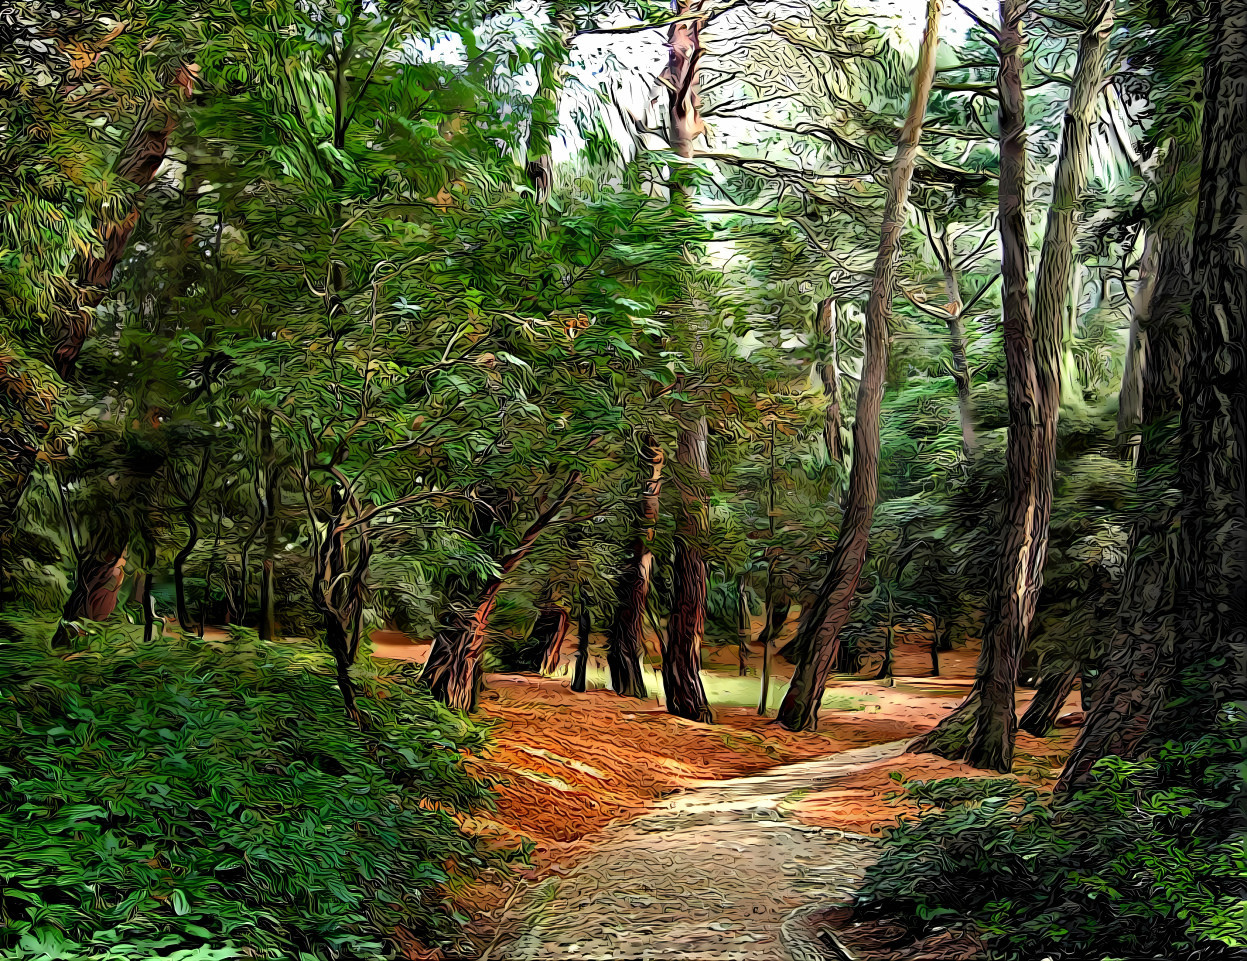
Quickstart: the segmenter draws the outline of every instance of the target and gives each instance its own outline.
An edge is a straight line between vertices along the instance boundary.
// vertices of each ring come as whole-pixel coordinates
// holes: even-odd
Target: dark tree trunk
[[[128,526],[105,521],[97,532],[90,547],[78,559],[74,585],[62,611],[61,620],[51,642],[53,647],[67,646],[78,633],[70,624],[85,621],[103,621],[113,613],[124,578],[126,544],[129,534]]]
[[[1072,665],[1063,670],[1046,672],[1042,675],[1035,695],[1019,724],[1020,729],[1036,736],[1045,736],[1054,727],[1060,711],[1072,690],[1079,673],[1077,666]]]
[[[941,674],[940,669],[939,654],[942,648],[942,636],[945,630],[942,619],[937,616],[933,619],[933,628],[930,647],[930,655],[932,672],[930,676],[938,678]]]
[[[677,480],[681,496],[681,507],[677,518],[673,570],[673,607],[668,623],[662,668],[667,710],[676,716],[709,724],[713,720],[700,675],[707,592],[707,568],[703,554],[703,545],[708,533],[708,513],[705,497],[705,486],[709,477],[708,456],[708,426],[705,417],[698,417],[692,422],[682,423],[677,446],[677,460],[680,470]]]
[[[612,690],[619,695],[644,699],[647,695],[643,671],[643,631],[653,563],[650,547],[659,515],[659,501],[664,455],[652,436],[646,435],[642,440],[643,470],[649,474],[642,489],[631,556],[619,580],[616,607],[608,635],[607,658]]]
[[[842,438],[843,418],[841,406],[841,381],[838,354],[838,326],[835,300],[830,296],[819,302],[815,325],[816,362],[824,394],[827,399],[824,418],[823,436],[829,460],[836,463],[843,463],[844,453]]]
[[[777,717],[786,729],[800,731],[815,730],[825,686],[837,658],[841,631],[848,620],[867,554],[870,530],[878,491],[878,465],[880,449],[879,417],[890,343],[889,328],[902,235],[907,216],[909,191],[919,148],[922,124],[933,79],[942,0],[928,0],[926,23],[907,117],[890,171],[890,179],[865,326],[865,350],[853,432],[853,456],[843,520],[827,573],[807,617],[803,617],[795,643],[796,663],[793,677]]]
[[[1131,758],[1180,733],[1202,734],[1215,729],[1226,704],[1247,699],[1247,477],[1247,259],[1247,83],[1247,0],[1222,0],[1212,8],[1213,45],[1204,65],[1203,150],[1192,263],[1196,273],[1190,325],[1190,352],[1181,383],[1181,442],[1177,481],[1181,501],[1157,543],[1136,542],[1129,575],[1144,583],[1141,594],[1159,595],[1136,631],[1120,631],[1102,663],[1083,733],[1057,787],[1063,793],[1088,784],[1094,762],[1110,754]],[[1187,671],[1201,680],[1192,687]]]
[[[577,621],[577,647],[575,664],[571,686],[571,691],[575,693],[582,693],[586,691],[587,685],[587,670],[589,658],[589,650],[592,625],[590,602],[586,592],[582,589],[580,593]]]
[[[182,548],[176,554],[173,562],[176,613],[181,631],[188,633],[192,630],[192,623],[187,604],[185,586],[185,565],[197,545],[200,532],[195,510],[207,476],[209,463],[209,451],[205,449],[202,456],[194,487],[189,495],[185,498],[183,506],[183,517],[188,529],[187,539]]]
[[[746,584],[743,577],[738,582],[738,599],[739,607],[738,630],[738,676],[745,677],[748,673],[748,643],[751,637],[751,621]]]
[[[892,679],[893,674],[895,635],[895,618],[890,610],[885,634],[883,656],[879,669],[874,680]]]
[[[1002,27],[1000,84],[1001,108],[1001,147],[1000,214],[1005,292],[1004,320],[1009,404],[1006,513],[994,589],[974,686],[964,702],[932,731],[915,742],[910,749],[968,761],[972,766],[1004,772],[1011,770],[1016,725],[1015,690],[1022,655],[1026,648],[1046,559],[1061,386],[1061,361],[1066,306],[1070,296],[1077,211],[1087,184],[1091,126],[1101,85],[1112,15],[1111,5],[1102,6],[1081,36],[1036,284],[1036,306],[1032,321],[1027,300],[1028,273],[1024,213],[1024,104],[1020,77],[1022,39],[1020,13],[1013,0],[1001,4]]]

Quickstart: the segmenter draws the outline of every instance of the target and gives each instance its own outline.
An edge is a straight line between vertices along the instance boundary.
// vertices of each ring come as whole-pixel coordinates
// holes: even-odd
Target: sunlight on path
[[[905,742],[891,742],[780,767],[763,775],[708,782],[678,794],[652,815],[609,829],[595,840],[594,851],[562,877],[546,880],[523,893],[503,925],[504,934],[488,954],[489,961],[533,961],[571,957],[588,961],[640,961],[678,959],[705,961],[787,961],[809,957],[796,925],[784,921],[811,903],[851,898],[875,852],[870,839],[806,825],[785,814],[785,802],[805,792],[824,789],[840,777],[901,754]]]

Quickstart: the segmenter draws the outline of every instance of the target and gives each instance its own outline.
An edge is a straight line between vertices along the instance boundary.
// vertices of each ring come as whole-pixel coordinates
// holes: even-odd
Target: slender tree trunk
[[[1132,304],[1132,314],[1119,399],[1117,422],[1118,438],[1123,458],[1136,463],[1143,419],[1143,382],[1147,359],[1147,317],[1156,287],[1158,263],[1158,241],[1154,230],[1146,233],[1139,268],[1139,278]]]
[[[592,624],[590,601],[586,590],[582,587],[579,596],[577,624],[577,649],[571,691],[575,693],[584,693],[587,687],[587,672]]]
[[[848,619],[867,554],[869,536],[878,490],[878,465],[880,448],[879,417],[890,342],[889,328],[902,233],[906,222],[909,192],[918,152],[924,114],[933,80],[942,0],[928,0],[926,25],[919,54],[909,110],[892,165],[874,277],[866,312],[865,351],[853,432],[853,456],[843,520],[827,574],[810,611],[803,617],[795,643],[796,661],[794,675],[779,712],[779,722],[789,730],[815,730],[825,686],[837,658],[841,631]]]
[[[833,297],[829,296],[819,302],[815,325],[816,333],[815,339],[818,370],[824,394],[827,399],[824,419],[823,436],[829,460],[836,463],[842,463],[844,458],[842,435],[843,417],[841,406],[841,379],[838,355],[838,330],[836,304]]]
[[[1065,309],[1070,296],[1077,209],[1086,187],[1091,124],[1102,80],[1112,6],[1102,6],[1081,37],[1037,279],[1035,313],[1032,321],[1027,296],[1027,258],[1024,212],[1024,103],[1021,85],[1021,12],[1015,0],[1002,0],[1000,215],[1005,293],[1004,319],[1009,406],[1006,509],[993,596],[984,630],[975,683],[965,701],[932,731],[915,741],[910,749],[968,761],[973,766],[1004,772],[1011,770],[1016,726],[1015,690],[1020,663],[1027,644],[1046,559],[1061,386],[1061,358]]]
[[[678,440],[677,461],[680,468],[677,481],[681,496],[681,508],[677,518],[673,571],[673,608],[668,623],[662,670],[668,712],[686,719],[708,723],[713,720],[700,675],[707,592],[707,568],[701,548],[708,534],[708,514],[704,490],[709,477],[708,454],[708,425],[705,417],[696,417],[690,422],[683,419]]]
[[[1160,595],[1135,632],[1120,631],[1104,660],[1081,737],[1056,789],[1062,793],[1085,786],[1092,778],[1092,764],[1110,754],[1133,758],[1180,732],[1203,735],[1225,721],[1225,705],[1247,699],[1247,492],[1247,258],[1247,80],[1247,0],[1221,0],[1212,7],[1213,44],[1204,64],[1203,152],[1192,258],[1196,278],[1191,309],[1190,352],[1181,383],[1181,447],[1176,478],[1181,499],[1159,544],[1136,541],[1128,574],[1143,581],[1142,596]],[[1184,675],[1189,671],[1201,679],[1195,686]]]
[[[1060,711],[1072,690],[1079,671],[1075,664],[1061,670],[1045,672],[1042,676],[1035,695],[1019,724],[1020,729],[1036,736],[1045,736],[1054,727]]]
[[[644,467],[649,475],[642,489],[631,556],[619,580],[616,607],[608,635],[607,656],[612,690],[621,696],[647,698],[643,669],[643,638],[645,614],[653,565],[653,556],[650,547],[659,515],[659,502],[664,456],[652,435],[645,435],[641,447]]]
[[[878,671],[874,680],[892,679],[893,669],[895,638],[895,615],[891,603],[889,603],[888,622],[885,634],[883,657]]]
[[[947,320],[953,364],[952,371],[957,390],[959,419],[962,436],[963,449],[967,457],[973,453],[977,445],[971,387],[972,383],[967,356],[963,311],[958,272],[951,260],[951,250],[948,250],[949,258],[944,262],[943,269],[948,315]]]
[[[186,600],[185,579],[185,565],[197,545],[200,532],[195,510],[206,479],[209,463],[209,452],[206,448],[203,453],[193,490],[184,502],[183,517],[188,529],[187,539],[182,548],[176,554],[173,563],[176,611],[180,629],[189,634],[193,626]]]
[[[748,642],[751,636],[751,620],[745,579],[743,577],[738,580],[738,603],[739,607],[738,626],[738,676],[745,677],[748,673]]]
[[[280,503],[280,475],[278,471],[272,434],[272,415],[267,411],[262,420],[260,439],[264,476],[261,508],[265,533],[265,544],[260,583],[260,606],[259,635],[262,640],[271,641],[277,637],[275,582],[275,561],[279,531],[278,522],[278,510]]]
[[[532,101],[532,111],[527,145],[525,172],[538,204],[544,205],[548,200],[553,184],[552,144],[558,132],[560,110],[570,48],[575,36],[574,6],[567,0],[553,0],[549,10],[551,23],[548,43],[543,46],[538,71],[538,85]]]
[[[930,648],[931,669],[931,676],[937,678],[941,676],[939,657],[941,646],[941,637],[943,630],[942,619],[937,616],[934,619]]]

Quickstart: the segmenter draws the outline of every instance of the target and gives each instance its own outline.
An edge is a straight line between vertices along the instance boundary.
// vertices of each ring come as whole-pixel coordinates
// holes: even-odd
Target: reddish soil
[[[531,675],[489,675],[481,715],[495,722],[493,751],[477,762],[487,775],[497,780],[497,825],[505,834],[533,839],[540,864],[569,853],[568,846],[619,818],[639,817],[672,792],[704,781],[759,773],[778,765],[815,758],[856,747],[906,739],[926,730],[960,701],[971,681],[976,652],[968,649],[940,654],[941,677],[929,677],[931,665],[928,641],[918,631],[898,634],[893,681],[838,678],[828,691],[857,700],[861,710],[821,712],[819,733],[795,735],[746,707],[717,707],[715,725],[697,724],[670,716],[653,701],[623,700],[605,689],[572,695],[564,664],[554,678]],[[927,755],[904,755],[843,779],[834,790],[807,795],[786,809],[805,822],[863,833],[875,833],[908,811],[893,800],[899,785],[890,775],[899,771],[905,780],[992,775]],[[1068,730],[1046,740],[1020,734],[1014,776],[1049,787],[1077,732]],[[429,648],[390,631],[373,635],[375,657],[420,661]],[[736,675],[736,648],[707,649],[705,660],[708,675]],[[785,685],[792,668],[776,657],[774,667],[775,681]],[[752,651],[748,666],[757,671],[761,656]],[[1019,692],[1019,710],[1032,694]]]

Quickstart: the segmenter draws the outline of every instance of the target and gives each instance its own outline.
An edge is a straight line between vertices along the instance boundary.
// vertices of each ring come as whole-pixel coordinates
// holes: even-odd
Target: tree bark
[[[1024,212],[1024,104],[1021,83],[1021,53],[1024,42],[1018,5],[1011,0],[1002,1],[1000,225],[1005,292],[1004,319],[1009,407],[1006,508],[993,596],[984,629],[975,683],[965,701],[933,730],[912,743],[911,750],[964,760],[974,766],[1004,772],[1011,770],[1016,727],[1015,686],[1042,582],[1047,552],[1059,408],[1065,309],[1070,297],[1077,209],[1087,184],[1091,126],[1102,80],[1112,13],[1111,5],[1101,6],[1081,36],[1036,284],[1034,319],[1027,300],[1027,259]]]
[[[275,585],[275,558],[277,550],[278,528],[278,509],[280,502],[279,476],[272,435],[272,413],[267,411],[262,421],[260,440],[264,477],[261,507],[265,532],[265,545],[260,584],[260,604],[259,637],[269,642],[277,637]]]
[[[677,448],[677,463],[680,469],[677,479],[681,497],[681,508],[677,518],[673,567],[673,607],[668,623],[662,670],[668,713],[691,720],[708,723],[713,721],[700,675],[707,592],[707,569],[702,550],[708,531],[709,521],[704,489],[709,477],[708,454],[708,425],[705,417],[696,416],[692,421],[682,419]]]
[[[842,437],[843,417],[841,406],[841,380],[838,356],[838,329],[835,299],[829,296],[819,302],[815,327],[816,355],[819,375],[826,401],[823,436],[830,462],[843,463],[844,453]]]
[[[585,693],[587,686],[587,672],[592,624],[590,602],[586,592],[582,587],[579,597],[577,623],[577,645],[576,658],[571,688],[572,693]]]
[[[1054,727],[1060,711],[1072,690],[1079,673],[1077,665],[1071,665],[1061,670],[1046,671],[1042,675],[1035,695],[1019,724],[1020,729],[1033,735],[1041,737],[1047,735]]]
[[[538,205],[546,205],[553,186],[552,144],[558,131],[560,111],[570,49],[575,36],[575,19],[573,5],[567,0],[554,0],[550,7],[550,29],[549,42],[543,46],[541,59],[538,69],[538,86],[533,98],[526,154],[525,173]]]
[[[700,677],[700,649],[704,628],[707,587],[703,542],[708,533],[708,511],[703,487],[709,475],[707,441],[708,424],[705,417],[686,410],[681,414],[677,450],[680,509],[677,517],[673,566],[673,609],[668,622],[662,669],[668,712],[694,721],[711,722],[712,717]],[[673,23],[668,34],[668,64],[660,78],[668,90],[668,122],[671,149],[679,158],[692,159],[695,139],[703,133],[699,94],[702,20],[686,20]],[[686,170],[677,167],[672,169],[671,188],[673,202],[687,206],[691,191]],[[677,13],[682,16],[701,11],[703,0],[677,0]]]
[[[540,670],[543,675],[549,676],[555,673],[560,662],[562,649],[570,624],[569,613],[561,607],[551,604],[540,611],[533,631],[534,635],[544,640]]]
[[[1131,556],[1131,575],[1138,577],[1163,564],[1168,577],[1144,585],[1160,596],[1139,633],[1119,632],[1102,665],[1083,733],[1057,785],[1058,792],[1070,792],[1091,782],[1094,762],[1111,754],[1132,758],[1181,733],[1200,735],[1216,728],[1226,705],[1247,698],[1247,512],[1247,262],[1247,74],[1247,0],[1222,0],[1212,8],[1213,45],[1204,65],[1203,153],[1191,264],[1196,272],[1191,312],[1190,353],[1182,378],[1181,441],[1176,479],[1181,498],[1156,546],[1137,545]],[[1185,675],[1189,672],[1200,679],[1194,686]]]
[[[582,472],[573,470],[559,492],[529,526],[517,545],[499,563],[499,576],[489,578],[477,594],[470,610],[458,607],[451,610],[435,638],[428,658],[421,673],[421,681],[435,698],[453,709],[471,713],[478,707],[480,686],[482,677],[481,660],[488,638],[489,622],[496,605],[497,597],[506,577],[529,553],[539,537],[562,509],[582,477]]]
[[[1148,231],[1144,239],[1144,246],[1139,265],[1139,278],[1133,299],[1131,319],[1122,380],[1118,397],[1117,431],[1122,457],[1136,463],[1141,437],[1140,433],[1143,420],[1143,382],[1147,359],[1147,317],[1155,291],[1158,263],[1157,238],[1154,231]]]
[[[738,580],[738,676],[745,677],[748,673],[748,642],[751,637],[751,620],[745,579],[741,576]]]
[[[948,313],[947,324],[950,340],[950,349],[953,361],[952,371],[957,390],[959,419],[962,436],[963,449],[967,457],[973,453],[977,445],[971,387],[971,376],[968,364],[962,302],[957,269],[952,262],[950,249],[949,257],[944,263],[943,271]]]
[[[928,0],[926,24],[920,50],[908,113],[891,169],[880,242],[866,314],[865,350],[853,432],[853,458],[843,519],[827,575],[807,616],[803,617],[795,642],[796,662],[793,678],[779,712],[779,722],[789,730],[815,730],[825,686],[837,656],[841,631],[848,619],[867,554],[869,536],[878,490],[878,465],[880,449],[879,417],[890,342],[889,328],[902,233],[907,217],[909,192],[919,148],[923,120],[933,80],[942,0]]]
[[[189,495],[185,498],[183,508],[183,517],[188,529],[187,539],[182,548],[176,553],[173,564],[176,612],[180,629],[188,634],[193,628],[186,599],[185,582],[185,564],[197,545],[200,533],[195,510],[207,476],[209,463],[209,450],[204,449],[194,487]]]
[[[653,557],[650,547],[659,515],[659,504],[664,456],[652,435],[644,435],[641,445],[643,471],[647,469],[649,475],[642,488],[631,555],[618,583],[616,607],[608,635],[607,658],[612,690],[621,696],[643,699],[647,697],[643,669],[643,637],[645,614],[653,565]]]

